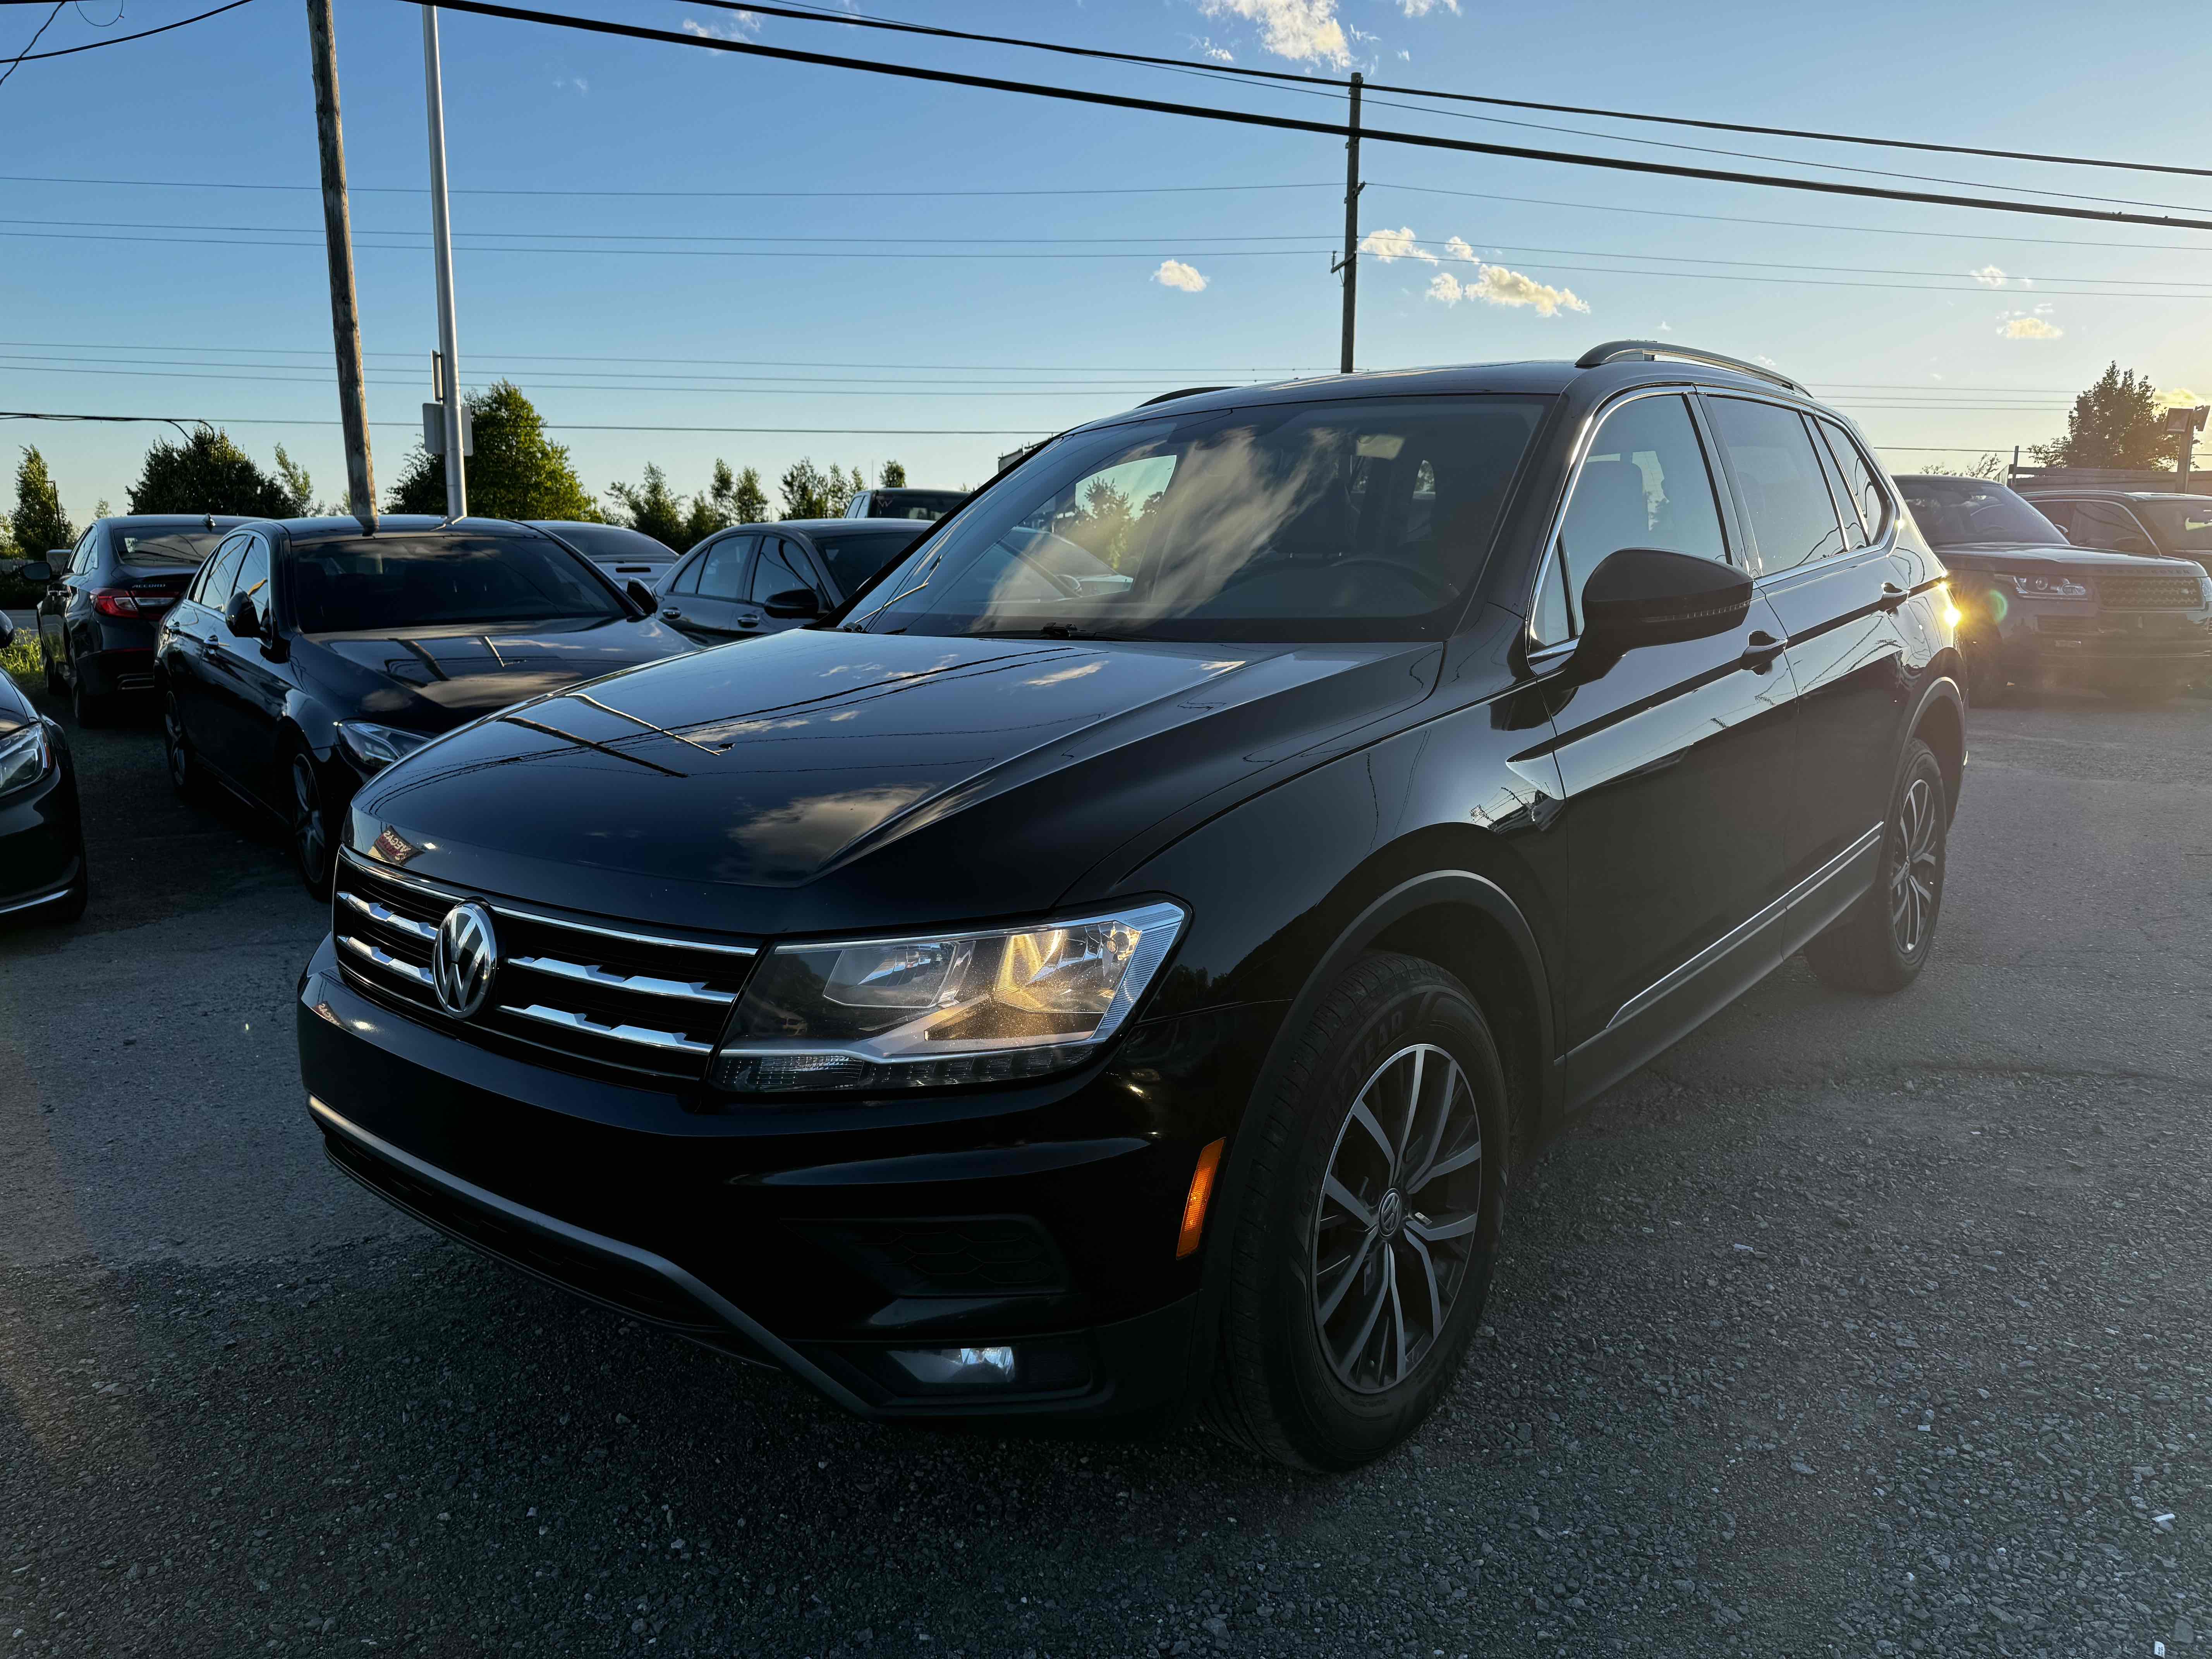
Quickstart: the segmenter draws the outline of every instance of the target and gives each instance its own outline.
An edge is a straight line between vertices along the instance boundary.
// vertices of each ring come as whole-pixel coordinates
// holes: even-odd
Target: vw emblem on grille
[[[479,1011],[487,999],[498,964],[497,945],[489,911],[482,905],[472,902],[456,905],[442,919],[434,941],[431,957],[432,984],[441,1008],[457,1018],[468,1018]]]

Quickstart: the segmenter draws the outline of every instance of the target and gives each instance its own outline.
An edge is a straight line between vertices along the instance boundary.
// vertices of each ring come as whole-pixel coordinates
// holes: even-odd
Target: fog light
[[[1015,1358],[1013,1346],[1004,1346],[893,1351],[890,1357],[917,1382],[933,1387],[963,1387],[1012,1384],[1015,1376]]]

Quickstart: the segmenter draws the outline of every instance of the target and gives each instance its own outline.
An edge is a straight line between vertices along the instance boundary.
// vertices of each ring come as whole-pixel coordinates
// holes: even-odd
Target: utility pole
[[[441,362],[440,393],[444,408],[443,450],[448,519],[464,518],[467,512],[462,407],[456,338],[441,62],[436,6],[422,5],[434,263]]]
[[[2212,412],[2212,406],[2178,406],[2168,410],[2166,421],[2166,430],[2178,437],[2179,447],[2177,489],[2179,493],[2190,493],[2195,434],[2204,428],[2208,414]]]
[[[1332,263],[1332,272],[1342,272],[1342,309],[1340,372],[1348,374],[1353,372],[1357,301],[1358,201],[1364,186],[1359,179],[1359,126],[1363,77],[1356,71],[1351,76],[1350,87],[1344,250],[1341,258]]]
[[[316,106],[333,327],[351,512],[372,534],[376,524],[373,464],[368,434],[337,82],[331,0],[307,0]]]

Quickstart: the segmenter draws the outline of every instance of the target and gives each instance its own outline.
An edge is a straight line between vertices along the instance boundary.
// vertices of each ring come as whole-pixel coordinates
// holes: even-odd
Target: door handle
[[[1880,607],[1887,611],[1895,611],[1908,596],[1907,590],[1893,582],[1886,580],[1881,585]]]
[[[1740,659],[1741,665],[1757,672],[1765,672],[1771,666],[1772,662],[1784,649],[1785,642],[1761,630],[1755,630],[1749,635],[1744,650]]]
[[[672,608],[663,609],[660,614],[665,619],[672,621],[682,621],[683,614],[679,609]]]
[[[759,626],[761,619],[758,615],[740,615],[737,619],[737,625],[742,629],[755,629]]]

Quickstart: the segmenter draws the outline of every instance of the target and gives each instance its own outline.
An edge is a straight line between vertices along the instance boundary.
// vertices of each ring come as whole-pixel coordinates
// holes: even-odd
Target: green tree
[[[600,521],[605,516],[574,470],[568,449],[546,439],[541,417],[523,392],[504,380],[466,397],[472,425],[474,453],[469,457],[465,472],[471,514],[503,519]],[[444,459],[426,454],[418,444],[408,459],[401,478],[387,495],[387,512],[443,514],[447,504]]]
[[[902,464],[896,460],[889,460],[883,464],[880,472],[879,483],[881,487],[889,489],[903,488],[907,483],[907,472]]]
[[[1941,461],[1932,462],[1920,470],[1932,475],[1960,477],[1988,481],[2002,481],[2007,475],[2007,465],[2001,455],[1995,453],[1984,453],[1970,465],[1956,465]]]
[[[275,448],[276,467],[278,479],[287,498],[287,516],[301,517],[313,515],[316,511],[311,477],[305,469],[292,460],[280,442]]]
[[[609,492],[622,503],[627,513],[629,526],[664,544],[677,552],[686,550],[697,538],[687,539],[688,517],[684,501],[668,489],[665,474],[657,465],[647,464],[640,486],[615,483]]]
[[[787,467],[780,479],[779,489],[782,502],[782,516],[787,519],[828,518],[841,515],[854,490],[842,470],[834,464],[823,469],[809,458],[805,458]]]
[[[738,474],[731,498],[732,522],[747,524],[765,522],[769,517],[769,500],[757,469],[749,465]]]
[[[224,432],[202,424],[181,442],[157,439],[146,453],[139,478],[128,492],[128,510],[133,514],[215,514],[266,517],[289,517],[295,512],[294,497],[285,486],[263,471]]]
[[[2042,465],[2083,467],[2143,469],[2163,467],[2172,458],[2173,444],[2160,430],[2161,415],[2152,383],[2130,371],[2121,373],[2114,362],[2091,387],[2077,396],[2069,417],[2066,436],[2054,444],[2036,447],[2033,453]]]
[[[73,546],[79,533],[68,519],[44,457],[34,446],[24,449],[15,476],[15,509],[11,520],[12,534],[23,557],[35,560],[43,557],[47,551]]]

